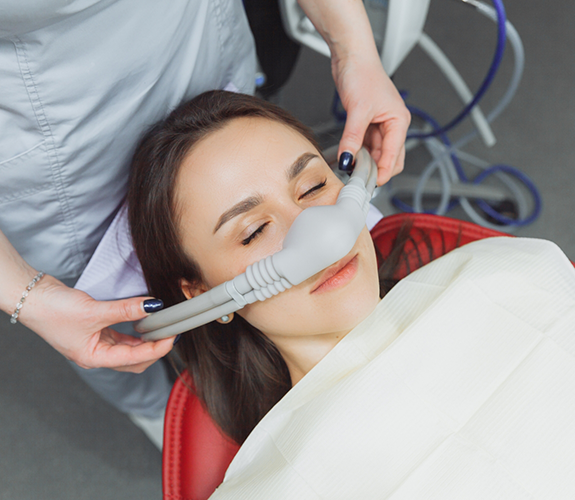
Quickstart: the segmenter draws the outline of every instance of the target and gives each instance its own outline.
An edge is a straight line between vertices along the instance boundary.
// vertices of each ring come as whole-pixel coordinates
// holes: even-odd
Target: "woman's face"
[[[309,206],[334,204],[342,184],[310,142],[294,130],[280,123],[262,118],[237,118],[199,142],[186,157],[177,176],[175,196],[179,235],[185,252],[197,263],[205,281],[196,293],[210,289],[244,272],[247,266],[280,250],[285,237],[296,216]],[[300,284],[270,299],[247,306],[238,313],[272,339],[279,336],[344,335],[371,313],[379,299],[376,257],[369,232],[364,228],[354,247],[344,259]]]

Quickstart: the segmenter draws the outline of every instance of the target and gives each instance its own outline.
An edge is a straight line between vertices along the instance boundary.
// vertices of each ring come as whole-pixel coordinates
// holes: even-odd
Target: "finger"
[[[404,151],[405,135],[405,131],[403,127],[394,122],[392,123],[387,122],[380,125],[383,129],[381,132],[382,138],[381,155],[377,163],[378,167],[378,175],[377,184],[380,186],[388,182],[395,170],[397,165],[401,165],[400,172],[403,167],[403,158],[402,151]]]
[[[111,345],[115,345],[122,344],[132,346],[136,346],[144,343],[145,342],[142,338],[134,336],[135,335],[124,334],[110,328],[106,328],[101,331],[100,336],[97,341],[103,343],[105,342]]]
[[[398,157],[396,162],[393,168],[389,171],[383,170],[378,168],[378,172],[377,185],[380,186],[389,182],[392,177],[402,172],[404,168],[405,156],[406,154],[405,147],[403,146]]]
[[[158,360],[153,360],[148,362],[142,363],[135,365],[130,366],[126,366],[115,368],[115,371],[124,372],[136,373],[139,374],[143,372]]]
[[[366,145],[373,159],[378,166],[378,173],[377,184],[382,185],[389,181],[391,177],[400,171],[395,172],[395,167],[388,171],[385,166],[383,169],[380,165],[380,161],[383,153],[382,147],[383,137],[379,126],[372,126],[368,130],[366,137]]]
[[[364,141],[364,145],[368,150],[373,159],[377,163],[381,157],[382,151],[383,136],[380,130],[379,125],[372,124],[367,128],[366,136]]]
[[[404,168],[405,164],[406,151],[405,146],[404,144],[394,168],[392,172],[392,176],[394,176],[402,172]]]
[[[338,151],[338,158],[341,158],[342,153],[347,152],[355,157],[357,154],[363,143],[365,133],[369,125],[370,119],[367,114],[355,107],[349,110],[341,140],[340,141]]]
[[[156,310],[162,309],[163,303],[158,299],[143,299],[140,297],[98,303],[100,317],[103,325],[107,326],[118,323],[130,321],[135,321],[145,317],[149,314],[144,309],[145,306],[150,311],[149,305],[157,304]]]
[[[82,364],[86,367],[103,367],[126,371],[130,371],[139,365],[147,363],[150,364],[169,353],[173,347],[175,337],[160,340],[151,342],[142,342],[139,338],[140,343],[136,345],[125,343],[113,343],[108,337],[101,339]],[[115,340],[118,336],[111,334]]]

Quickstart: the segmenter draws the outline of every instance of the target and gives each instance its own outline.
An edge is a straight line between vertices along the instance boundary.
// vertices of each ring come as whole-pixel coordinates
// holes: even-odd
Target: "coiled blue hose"
[[[418,132],[407,135],[407,138],[420,139],[437,136],[446,132],[452,129],[468,116],[472,109],[476,106],[490,86],[497,72],[504,55],[506,40],[506,18],[505,9],[502,0],[492,0],[492,2],[497,14],[497,19],[498,31],[496,48],[492,62],[488,72],[480,87],[473,98],[457,116],[447,124],[439,128],[428,133],[422,133]]]
[[[481,183],[484,179],[497,172],[502,172],[514,177],[523,183],[532,195],[534,207],[531,214],[527,217],[523,219],[512,219],[502,215],[486,202],[483,200],[475,200],[480,209],[499,223],[508,226],[524,226],[529,224],[536,220],[540,214],[542,205],[541,197],[537,188],[531,179],[525,174],[516,168],[506,165],[495,165],[486,169],[479,174],[472,180],[468,178],[463,169],[460,161],[455,152],[451,151],[450,156],[460,181],[470,183],[477,184]],[[413,106],[407,106],[412,115],[419,117],[433,127],[433,131],[448,149],[451,150],[451,143],[444,131],[442,131],[436,120],[428,114],[421,110]],[[405,212],[414,212],[413,208],[409,205],[396,197],[391,200],[396,207]],[[450,202],[447,211],[452,209],[459,203],[455,200]],[[426,213],[435,213],[432,211],[426,211]],[[402,96],[407,95],[402,92]]]

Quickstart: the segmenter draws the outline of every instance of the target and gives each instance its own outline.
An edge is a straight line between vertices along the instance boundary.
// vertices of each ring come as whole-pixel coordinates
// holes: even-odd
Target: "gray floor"
[[[11,327],[5,315],[0,313],[0,500],[55,499],[156,499],[161,497],[161,458],[159,452],[127,418],[102,401],[78,380],[63,358],[32,333],[19,326]],[[520,235],[548,238],[558,243],[571,259],[575,259],[575,235],[570,225],[575,209],[575,197],[572,192],[575,185],[575,140],[575,55],[572,23],[575,18],[575,3],[558,0],[505,0],[507,14],[523,38],[527,56],[526,70],[521,87],[513,103],[493,127],[499,142],[488,151],[478,142],[467,149],[488,161],[514,165],[529,174],[541,191],[544,205],[542,216],[535,223],[518,231]],[[454,0],[433,0],[426,30],[451,58],[472,88],[476,88],[489,64],[494,42],[494,26]],[[296,70],[283,95],[285,106],[310,125],[318,125],[330,119],[329,109],[333,93],[328,60],[304,50]],[[419,51],[415,49],[397,73],[395,81],[399,88],[409,90],[411,103],[425,109],[441,122],[448,120],[458,109],[457,99],[438,71]],[[486,101],[485,110],[502,94],[511,61],[507,55],[501,74]],[[417,153],[407,157],[406,173],[416,169]]]

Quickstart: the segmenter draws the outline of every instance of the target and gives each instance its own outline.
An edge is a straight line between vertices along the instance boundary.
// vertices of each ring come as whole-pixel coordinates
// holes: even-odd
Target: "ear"
[[[200,295],[209,289],[203,285],[193,284],[188,281],[184,279],[180,279],[179,285],[183,293],[188,300],[192,298]]]
[[[196,297],[200,295],[209,289],[203,285],[193,285],[188,281],[184,279],[180,279],[179,285],[183,293],[188,300],[192,298]],[[234,317],[234,313],[230,313],[230,314],[217,319],[216,321],[221,324],[230,324]]]

